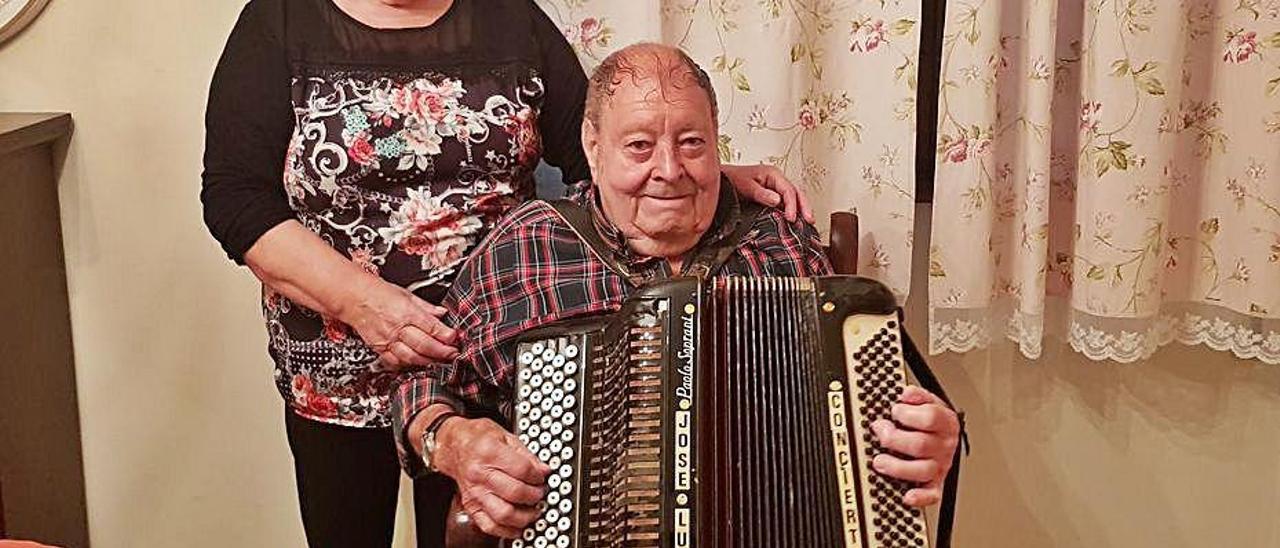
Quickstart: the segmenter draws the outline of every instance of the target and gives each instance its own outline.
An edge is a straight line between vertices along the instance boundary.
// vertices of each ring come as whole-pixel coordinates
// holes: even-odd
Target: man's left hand
[[[774,166],[765,164],[753,165],[726,165],[721,165],[721,169],[739,193],[756,202],[773,207],[782,207],[787,221],[795,222],[798,211],[808,223],[814,223],[814,215],[807,198],[785,175],[781,170]]]
[[[908,506],[919,507],[931,505],[941,500],[943,483],[951,467],[954,454],[958,447],[960,427],[956,413],[934,394],[916,386],[908,386],[890,412],[893,421],[881,419],[870,425],[883,448],[896,454],[882,453],[874,457],[872,464],[877,471],[888,476],[916,483],[917,487],[911,489],[904,495],[904,501]]]

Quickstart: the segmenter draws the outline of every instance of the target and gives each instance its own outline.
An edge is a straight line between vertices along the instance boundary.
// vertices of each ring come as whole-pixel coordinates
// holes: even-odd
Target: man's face
[[[602,102],[598,128],[589,121],[583,125],[583,142],[605,215],[624,234],[633,250],[644,255],[670,257],[679,256],[692,247],[710,225],[718,201],[720,168],[716,142],[716,123],[706,93],[689,78],[682,75],[673,76],[676,85],[669,84],[661,90],[658,78],[634,79],[624,75],[613,95]]]

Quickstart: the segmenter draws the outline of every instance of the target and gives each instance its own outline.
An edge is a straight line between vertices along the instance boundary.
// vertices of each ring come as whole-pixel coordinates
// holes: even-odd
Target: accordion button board
[[[853,416],[858,417],[848,428],[863,450],[862,456],[840,455],[840,441],[835,442],[837,463],[856,462],[859,490],[856,496],[842,493],[842,512],[848,524],[858,512],[852,501],[860,501],[865,506],[860,514],[873,516],[869,523],[861,523],[867,539],[866,546],[880,548],[913,548],[926,546],[928,541],[922,510],[904,505],[903,496],[912,487],[909,483],[879,474],[871,466],[873,457],[884,451],[870,426],[881,418],[891,420],[890,410],[906,386],[907,374],[896,316],[872,315],[854,315],[845,319],[843,329],[847,357],[848,377],[852,384],[848,390]],[[846,539],[846,545],[860,546],[852,539],[857,523]],[[833,410],[833,435],[838,437],[835,416]],[[833,395],[840,387],[833,385],[829,388]]]
[[[517,386],[518,402],[515,407],[516,436],[535,455],[553,470],[547,480],[547,492],[539,506],[540,514],[536,521],[522,532],[522,536],[511,543],[512,548],[567,548],[578,545],[574,540],[578,532],[580,508],[575,505],[574,488],[579,479],[574,472],[583,469],[578,459],[581,454],[578,417],[582,414],[579,402],[584,401],[582,372],[586,370],[575,361],[580,357],[585,340],[583,336],[548,339],[521,345],[518,351]]]
[[[871,468],[872,457],[884,451],[869,426],[888,414],[910,379],[902,349],[900,324],[891,293],[874,281],[849,277],[824,278],[679,280],[640,290],[613,318],[584,327],[543,330],[518,344],[513,425],[519,440],[552,469],[538,519],[509,545],[518,548],[620,546],[709,547],[838,546],[862,548],[928,548],[924,513],[901,502],[910,484],[883,476]]]

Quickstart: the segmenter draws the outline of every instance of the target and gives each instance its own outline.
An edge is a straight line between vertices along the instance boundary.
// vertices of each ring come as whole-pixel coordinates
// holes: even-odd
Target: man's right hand
[[[419,367],[452,360],[459,352],[453,345],[458,337],[456,331],[444,325],[439,319],[446,311],[442,307],[428,303],[407,290],[375,276],[362,276],[357,302],[343,307],[341,320],[351,326],[370,347],[377,351],[383,368],[394,370]]]
[[[432,458],[435,468],[456,481],[462,506],[476,526],[486,534],[511,539],[518,538],[522,530],[536,519],[539,513],[536,506],[545,493],[545,481],[551,469],[539,460],[516,437],[491,420],[456,417],[446,420],[436,433],[436,448]]]

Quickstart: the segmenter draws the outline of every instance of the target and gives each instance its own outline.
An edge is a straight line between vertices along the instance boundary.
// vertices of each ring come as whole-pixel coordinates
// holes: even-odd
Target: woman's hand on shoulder
[[[813,211],[806,196],[790,181],[782,171],[775,166],[765,164],[751,165],[732,165],[724,164],[721,169],[739,193],[756,202],[773,207],[782,207],[787,221],[794,222],[797,218],[797,212],[809,223],[814,223]]]

